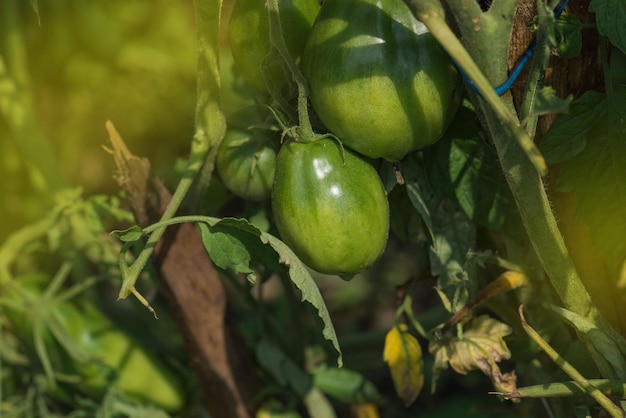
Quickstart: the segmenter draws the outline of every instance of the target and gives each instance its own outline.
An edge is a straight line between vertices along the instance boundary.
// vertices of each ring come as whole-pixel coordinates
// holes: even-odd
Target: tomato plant
[[[322,122],[350,148],[368,157],[399,161],[410,152],[426,147],[439,139],[449,124],[460,101],[461,89],[460,79],[449,57],[423,25],[411,13],[407,6],[400,0],[371,1],[349,0],[329,0],[324,3],[307,42],[303,59],[303,70],[310,86],[311,103]]]
[[[50,33],[43,2],[0,2],[0,172],[11,173],[20,163],[45,217],[8,236],[0,248],[0,416],[149,416],[178,408],[178,376],[160,372],[159,360],[196,371],[198,386],[189,389],[203,398],[178,414],[224,418],[259,416],[370,417],[455,416],[471,410],[486,416],[625,416],[626,345],[624,316],[626,208],[626,89],[626,7],[618,0],[549,1],[515,0],[335,0],[195,1],[197,61],[195,128],[188,157],[180,157],[175,184],[165,185],[149,173],[171,171],[132,154],[135,134],[126,121],[106,124],[118,172],[115,177],[132,215],[106,199],[69,197],[56,158],[37,119],[52,109],[71,115],[64,103],[84,108],[86,87],[58,98],[31,76],[26,56],[39,63],[42,51],[27,46],[31,32]],[[125,325],[144,318],[116,305],[106,318],[93,305],[99,299],[117,299],[132,295],[153,313],[173,312],[186,344],[167,346],[167,356],[144,355],[142,333]],[[156,75],[173,66],[146,44],[125,39],[129,32],[140,32],[139,14],[152,11],[152,3],[136,0],[124,17],[128,31],[107,32],[107,45],[88,39],[85,46],[102,52],[114,69],[150,62]],[[86,2],[59,0],[55,13],[76,2],[91,37],[107,26],[108,5],[94,12]],[[93,77],[98,85],[117,85],[88,62],[57,60],[64,74]],[[41,24],[21,31],[19,10],[41,3]],[[132,365],[156,366],[149,382],[127,379]],[[51,284],[29,291],[24,278],[38,274]],[[105,280],[116,289],[109,295],[91,289],[91,280]],[[146,124],[161,130],[162,121],[151,112]],[[13,193],[2,205],[23,209]],[[124,363],[118,349],[133,347],[137,347]],[[240,199],[222,199],[223,184]],[[168,384],[171,395],[157,395]]]
[[[269,198],[274,176],[274,169],[276,157],[276,147],[277,139],[260,130],[245,131],[238,129],[232,129],[226,132],[218,151],[216,162],[220,177],[226,188],[236,195],[244,199],[252,201],[261,201]]]
[[[322,273],[337,274],[349,278],[371,266],[381,255],[386,245],[389,227],[388,205],[385,192],[377,173],[371,165],[349,150],[343,149],[337,141],[332,139],[321,139],[308,143],[289,142],[283,145],[277,157],[274,187],[272,194],[272,206],[276,222],[282,238],[308,266]]]
[[[232,54],[238,69],[247,81],[260,92],[264,93],[268,91],[266,85],[266,73],[270,82],[280,90],[285,88],[287,84],[287,77],[279,62],[270,62],[266,59],[270,51],[271,45],[270,41],[268,11],[263,0],[237,0],[233,9],[229,25],[229,37]],[[281,0],[281,21],[284,33],[284,37],[290,52],[295,60],[299,60],[310,29],[319,9],[319,3],[315,0]]]

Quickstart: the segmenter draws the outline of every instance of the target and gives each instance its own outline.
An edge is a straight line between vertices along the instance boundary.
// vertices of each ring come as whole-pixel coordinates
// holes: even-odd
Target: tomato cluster
[[[389,207],[385,190],[376,170],[370,161],[380,159],[396,162],[438,140],[450,124],[461,99],[461,80],[452,62],[424,25],[415,18],[402,0],[325,0],[318,12],[317,0],[279,0],[280,19],[284,39],[294,62],[300,64],[309,89],[309,96],[314,111],[334,138],[311,135],[295,135],[280,147],[271,176],[269,157],[263,179],[265,183],[254,196],[242,192],[259,179],[250,161],[255,158],[261,166],[259,150],[246,152],[247,162],[226,156],[226,150],[233,150],[233,143],[243,143],[244,134],[228,132],[218,158],[218,167],[225,183],[234,193],[251,200],[259,200],[270,194],[275,222],[281,237],[306,264],[319,272],[349,277],[368,268],[380,257],[386,245],[389,227]],[[231,19],[230,34],[231,48],[236,65],[244,78],[264,95],[286,85],[288,72],[272,69],[267,59],[271,46],[269,33],[270,17],[263,0],[238,0]],[[271,193],[266,181],[273,177]]]

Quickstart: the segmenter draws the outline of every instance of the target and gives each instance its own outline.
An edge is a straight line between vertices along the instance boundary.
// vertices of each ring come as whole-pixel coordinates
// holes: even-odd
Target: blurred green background
[[[115,169],[112,158],[103,150],[109,139],[104,126],[106,120],[112,121],[134,154],[148,158],[157,172],[167,176],[177,158],[186,156],[192,135],[196,89],[196,65],[195,28],[192,2],[175,2],[167,0],[41,0],[35,3],[13,0],[3,0],[0,4],[0,51],[6,71],[0,77],[0,99],[3,104],[0,120],[0,177],[0,240],[23,224],[38,218],[49,206],[45,203],[54,187],[53,177],[57,176],[68,185],[82,187],[86,195],[97,193],[117,193],[118,188],[113,179]],[[221,58],[224,91],[223,98],[225,109],[237,108],[241,99],[233,89],[232,60],[224,38],[224,52]],[[26,130],[15,129],[13,118],[22,104],[26,109]],[[47,173],[41,170],[42,161],[52,167]],[[231,1],[227,0],[223,12],[227,16]]]

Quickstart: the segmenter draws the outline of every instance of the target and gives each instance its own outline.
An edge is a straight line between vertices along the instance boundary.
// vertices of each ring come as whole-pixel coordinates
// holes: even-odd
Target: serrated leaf
[[[531,116],[537,116],[556,113],[567,113],[573,98],[572,94],[563,100],[556,95],[556,91],[552,87],[548,86],[543,88],[536,94],[531,111]]]
[[[602,93],[594,91],[588,91],[581,97],[572,103],[568,114],[558,116],[552,124],[539,146],[540,150],[549,164],[556,164],[568,161],[580,154],[587,145],[587,135],[590,129],[602,119],[606,114],[606,96]]]
[[[612,44],[616,46],[626,53],[626,27],[624,23],[626,20],[626,2],[622,0],[591,0],[589,7],[589,11],[596,14],[596,24],[600,33],[608,38]]]
[[[350,369],[333,367],[319,367],[313,371],[313,383],[317,387],[324,393],[342,402],[353,404],[354,403],[376,403],[381,401],[382,397],[374,384],[365,378],[362,374]]]
[[[422,350],[417,340],[409,333],[405,324],[401,324],[392,328],[386,335],[383,355],[383,359],[389,367],[396,391],[398,395],[404,402],[405,406],[412,404],[417,398],[423,387],[424,383]]]
[[[429,183],[433,189],[443,191],[449,196],[455,199],[468,217],[480,225],[502,232],[513,237],[521,236],[522,232],[521,220],[511,193],[494,150],[481,136],[482,128],[470,103],[465,101],[459,109],[451,126],[441,140],[424,150],[424,158]]]
[[[245,219],[226,218],[220,219],[205,217],[206,220],[198,221],[208,251],[211,256],[215,255],[219,260],[214,263],[248,274],[248,279],[254,282],[255,278],[254,272],[250,266],[251,261],[260,262],[272,270],[286,269],[291,280],[301,292],[302,301],[307,301],[316,309],[323,324],[322,334],[324,338],[330,341],[338,354],[337,362],[340,367],[343,363],[342,354],[330,315],[319,289],[306,266],[302,263],[288,246],[277,238],[270,234],[260,230]],[[215,244],[227,246],[227,248],[215,248]],[[124,236],[125,231],[113,231]],[[218,232],[219,237],[212,236]]]
[[[448,368],[448,365],[459,374],[466,374],[473,370],[480,370],[491,379],[496,390],[507,393],[515,389],[516,385],[515,373],[502,373],[497,363],[504,359],[509,359],[511,354],[503,338],[513,332],[509,326],[485,315],[477,317],[473,318],[464,325],[462,337],[456,336],[449,339],[432,342],[429,346],[429,352],[435,356],[433,367],[433,384],[442,371]]]
[[[626,118],[626,91],[620,91],[619,86],[613,86],[611,93],[604,102],[606,107],[597,121],[586,130],[587,147],[574,158],[563,164],[557,181],[557,192],[575,191],[575,221],[588,226],[592,241],[605,258],[609,266],[611,276],[617,278],[626,255],[626,181]]]
[[[264,232],[260,237],[271,246],[279,254],[279,262],[283,265],[287,267],[291,280],[301,292],[302,296],[302,300],[308,302],[315,307],[324,325],[322,332],[324,338],[330,341],[333,345],[338,354],[337,364],[341,367],[343,363],[342,354],[330,315],[319,289],[306,266],[302,263],[288,246],[277,238]]]

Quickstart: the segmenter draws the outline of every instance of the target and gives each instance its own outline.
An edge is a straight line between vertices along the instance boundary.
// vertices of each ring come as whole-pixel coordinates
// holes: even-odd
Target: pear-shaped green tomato
[[[310,85],[310,96],[314,109],[328,129],[340,138],[346,146],[368,157],[398,161],[411,152],[431,144],[440,138],[448,126],[460,102],[461,80],[449,57],[421,22],[416,19],[402,0],[325,0],[309,36],[303,57],[302,69]]]
[[[235,195],[247,200],[256,201],[266,200],[269,196],[273,182],[276,156],[276,149],[273,144],[279,139],[259,130],[255,131],[236,129],[229,129],[226,133],[219,148],[216,160],[218,172],[226,188]]]
[[[242,76],[255,88],[262,93],[268,92],[261,67],[269,65],[268,70],[273,84],[280,90],[287,85],[285,73],[282,69],[280,63],[271,64],[264,61],[270,50],[270,37],[268,11],[266,7],[266,0],[237,0],[233,8],[229,25],[229,40],[232,53],[235,64]],[[307,37],[320,8],[317,0],[279,0],[280,19],[284,40],[293,59],[299,62]]]
[[[275,220],[282,239],[304,263],[316,271],[327,274],[335,274],[348,278],[368,268],[380,257],[386,245],[389,227],[389,214],[387,197],[378,173],[368,162],[348,149],[343,150],[337,141],[330,139],[321,139],[309,143],[287,142],[281,148],[277,157],[275,179],[272,194],[272,205]]]

